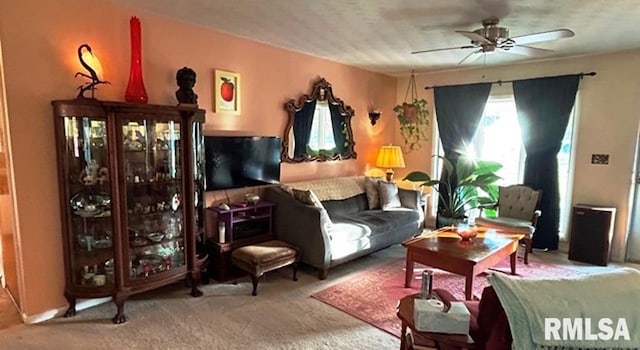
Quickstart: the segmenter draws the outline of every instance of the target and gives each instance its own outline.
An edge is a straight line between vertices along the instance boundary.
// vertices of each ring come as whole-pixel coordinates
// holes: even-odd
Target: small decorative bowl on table
[[[260,200],[260,196],[256,194],[252,193],[247,193],[249,194],[245,194],[244,199],[245,197],[245,202],[249,205],[253,206],[257,204]]]
[[[469,242],[478,235],[478,231],[476,227],[470,226],[465,224],[461,224],[456,228],[456,232],[463,242]]]

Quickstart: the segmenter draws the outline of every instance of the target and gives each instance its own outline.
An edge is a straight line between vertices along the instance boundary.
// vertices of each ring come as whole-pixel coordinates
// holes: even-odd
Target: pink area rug
[[[413,277],[412,288],[404,288],[405,264],[404,258],[360,273],[350,279],[334,285],[312,295],[313,297],[366,322],[395,336],[400,337],[401,323],[396,314],[396,307],[398,302],[402,297],[420,292],[421,282],[421,273],[426,267],[416,263]],[[544,278],[563,277],[583,275],[579,272],[552,265],[544,264],[530,261],[528,266],[519,259],[516,269],[516,277],[523,278]],[[447,290],[460,300],[464,300],[464,286],[465,280],[463,276],[436,269],[428,268],[434,270],[433,287]],[[489,285],[486,277],[494,271],[490,270],[477,276],[474,281],[473,292],[475,298],[479,298],[484,288]],[[498,273],[510,273],[508,257],[493,269]]]

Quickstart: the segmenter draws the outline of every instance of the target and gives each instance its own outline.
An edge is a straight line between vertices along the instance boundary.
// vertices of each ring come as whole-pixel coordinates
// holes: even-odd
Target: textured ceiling
[[[413,70],[420,72],[462,67],[457,63],[471,51],[455,50],[411,55],[411,51],[468,45],[470,40],[458,34],[454,30],[472,31],[481,27],[481,20],[496,16],[501,19],[500,25],[509,28],[511,37],[563,28],[573,29],[576,37],[529,45],[556,51],[550,57],[560,57],[625,50],[640,47],[640,36],[637,31],[640,15],[640,0],[395,0],[190,0],[186,1],[164,0],[111,0],[123,5],[135,7],[171,17],[181,21],[212,28],[216,30],[275,46],[390,75],[403,75]],[[485,55],[471,64],[463,65],[491,65],[518,62],[533,58],[500,52]]]

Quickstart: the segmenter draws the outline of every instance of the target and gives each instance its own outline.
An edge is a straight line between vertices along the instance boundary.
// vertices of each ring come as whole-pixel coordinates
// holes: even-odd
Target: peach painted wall
[[[589,56],[496,67],[489,67],[420,74],[416,78],[419,93],[427,99],[433,109],[433,90],[424,90],[424,86],[459,84],[475,82],[519,79],[596,71],[598,76],[584,78],[580,83],[577,105],[578,117],[576,132],[575,159],[572,204],[583,203],[616,207],[617,211],[612,252],[612,258],[621,261],[624,257],[627,226],[630,213],[629,198],[640,115],[640,69],[640,50],[603,55]],[[431,158],[431,146],[410,158],[407,168],[424,168],[429,166],[421,160]],[[592,153],[610,154],[610,162],[607,166],[590,164]],[[397,98],[403,97],[407,82],[407,77],[398,81]],[[501,88],[495,85],[492,94],[496,89],[505,90],[505,85]]]
[[[104,0],[90,1],[62,0],[50,3],[34,0],[15,1],[0,0],[0,39],[3,47],[7,93],[7,102],[15,178],[19,230],[17,239],[22,248],[22,265],[24,273],[23,316],[37,315],[67,305],[63,295],[64,277],[60,230],[54,136],[50,100],[73,98],[82,80],[72,77],[80,69],[75,52],[80,43],[89,43],[101,60],[110,85],[100,87],[96,97],[105,100],[123,100],[129,69],[129,17],[135,15],[141,19],[143,44],[143,71],[150,104],[175,104],[175,71],[183,66],[189,66],[198,73],[198,81],[195,87],[201,107],[211,111],[213,72],[214,67],[242,74],[242,115],[234,116],[207,113],[206,133],[228,133],[254,135],[283,135],[287,116],[282,107],[286,100],[308,92],[311,84],[318,77],[324,77],[333,84],[335,94],[353,107],[356,113],[353,123],[358,160],[282,166],[282,181],[322,177],[362,174],[372,161],[379,146],[393,141],[391,111],[396,99],[396,79],[391,77],[280,49],[172,20],[161,16],[115,5]],[[369,107],[379,108],[384,115],[374,128],[369,123],[367,112]]]

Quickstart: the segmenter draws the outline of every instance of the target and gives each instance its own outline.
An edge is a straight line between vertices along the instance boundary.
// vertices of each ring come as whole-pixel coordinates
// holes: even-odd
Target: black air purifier
[[[606,266],[609,261],[610,246],[613,233],[616,208],[580,204],[573,206],[572,213],[570,246],[568,257],[571,260],[583,262],[597,265]]]

